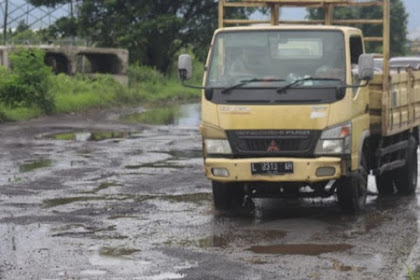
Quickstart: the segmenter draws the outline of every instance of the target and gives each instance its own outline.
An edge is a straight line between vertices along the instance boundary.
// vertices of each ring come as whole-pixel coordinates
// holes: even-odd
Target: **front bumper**
[[[314,182],[323,181],[340,178],[342,175],[342,162],[341,158],[333,157],[321,157],[317,158],[257,158],[237,159],[215,158],[205,158],[204,165],[206,176],[211,180],[226,182],[240,181],[247,182],[259,181],[276,182],[306,182],[310,183]],[[251,163],[258,163],[261,162],[293,162],[293,173],[288,173],[281,175],[254,175],[251,171]],[[332,175],[322,176],[317,175],[317,169],[328,167],[336,169]],[[223,168],[227,169],[229,173],[228,177],[217,176],[213,175],[212,170],[215,168]]]

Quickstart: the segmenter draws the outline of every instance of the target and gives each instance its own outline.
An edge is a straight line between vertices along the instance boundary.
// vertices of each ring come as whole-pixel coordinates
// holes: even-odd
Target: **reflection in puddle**
[[[167,195],[159,196],[156,198],[172,202],[185,202],[194,203],[198,205],[202,205],[203,202],[209,201],[212,199],[212,195],[209,193],[195,193],[193,194],[172,195]]]
[[[142,113],[139,113],[123,116],[121,120],[132,123],[142,123],[156,125],[166,125],[189,126],[198,126],[200,122],[200,104],[197,103],[193,104],[187,104],[170,106],[163,108],[152,109]]]
[[[228,232],[218,235],[212,235],[202,239],[194,241],[192,240],[184,240],[179,243],[182,245],[189,245],[194,246],[205,249],[212,248],[219,248],[224,249],[230,247],[237,247],[246,246],[251,243],[260,242],[265,242],[283,239],[287,233],[283,231],[275,230],[243,230],[235,232]]]
[[[201,150],[183,150],[181,151],[177,150],[173,150],[175,151],[170,151],[166,153],[172,156],[171,157],[175,160],[181,160],[195,158],[202,158],[203,155]]]
[[[152,163],[148,163],[137,165],[128,165],[124,167],[127,169],[132,169],[149,168],[168,168],[177,169],[181,169],[185,168],[185,166],[181,166],[174,163],[162,162],[156,162]]]
[[[83,231],[83,232],[87,231],[86,226],[85,224],[79,223],[71,223],[73,224],[68,224],[55,228],[54,228],[51,230],[58,231],[70,231],[68,230],[77,231]]]
[[[370,212],[372,213],[368,213],[364,216],[359,217],[356,221],[354,221],[350,220],[348,223],[350,227],[350,228],[344,231],[344,236],[349,237],[356,235],[365,234],[376,228],[381,226],[385,221],[390,220],[391,220],[391,218],[386,216],[384,213],[380,212]]]
[[[90,253],[90,257],[89,260],[92,265],[107,266],[120,266],[129,268],[140,267],[151,264],[148,262],[135,259],[132,255],[137,252],[139,252],[142,250],[132,248],[114,247],[99,247],[93,246],[89,249]]]
[[[90,228],[89,230],[84,224],[80,224],[76,223],[74,224],[70,224],[55,228],[51,229],[56,232],[58,232],[52,235],[54,237],[73,236],[73,237],[78,236],[85,236],[90,234],[94,234],[94,231]]]
[[[51,167],[52,163],[52,160],[48,159],[39,159],[39,160],[27,162],[19,166],[19,172],[23,173],[32,171],[36,169],[48,167]]]
[[[112,187],[116,187],[123,186],[123,185],[118,183],[112,182],[103,182],[97,187],[90,191],[81,192],[84,193],[96,193],[102,190]]]
[[[93,226],[86,226],[85,224],[77,223],[72,223],[74,224],[69,224],[57,227],[52,229],[53,232],[56,232],[51,236],[56,237],[81,237],[85,238],[86,237],[98,239],[124,239],[124,236],[114,235],[96,235],[97,233],[104,232],[111,232],[115,231],[116,227],[115,225],[111,225],[107,227],[102,228]]]
[[[204,201],[205,202],[209,201],[212,199],[212,195],[209,193],[191,193],[193,194],[189,194],[167,195],[138,195],[134,197],[135,196],[131,197],[137,202],[142,202],[148,200],[158,199],[159,200],[163,200],[175,203],[193,203],[198,205],[202,205]]]
[[[325,253],[340,252],[348,250],[354,247],[354,246],[347,244],[282,244],[278,245],[258,246],[252,246],[249,250],[255,253],[260,254],[271,254],[294,255],[299,255],[316,256]]]
[[[66,140],[87,141],[100,141],[110,139],[135,138],[138,134],[138,133],[122,131],[98,131],[94,132],[72,132],[55,134],[47,135],[44,137],[56,140]]]
[[[140,252],[140,250],[138,249],[120,248],[107,247],[103,247],[99,249],[99,255],[103,256],[114,257],[125,257],[131,255],[136,252]]]
[[[212,196],[210,193],[193,193],[191,194],[163,195],[129,195],[119,196],[118,200],[129,200],[131,199],[137,202],[142,202],[155,199],[159,200],[163,200],[175,203],[185,202],[183,203],[193,203],[198,205],[202,205],[203,203],[211,200]],[[70,197],[62,198],[48,199],[43,201],[43,208],[49,208],[69,204],[76,202],[93,201],[99,201],[104,200],[117,199],[105,196],[80,196],[76,197]],[[111,186],[118,186],[118,184],[110,183],[103,183],[102,187],[98,187],[97,189],[101,188],[102,189]]]

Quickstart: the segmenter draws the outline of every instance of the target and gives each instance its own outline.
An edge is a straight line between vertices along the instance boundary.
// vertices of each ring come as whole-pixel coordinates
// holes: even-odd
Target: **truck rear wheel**
[[[367,159],[364,154],[360,165],[359,170],[351,172],[348,176],[337,181],[338,185],[337,190],[337,194],[338,202],[343,211],[350,214],[358,213],[364,209],[366,204],[367,190],[367,179],[368,175],[367,170]]]
[[[410,137],[408,146],[406,154],[406,164],[402,167],[396,170],[395,183],[397,190],[402,194],[408,195],[414,193],[416,189],[417,185],[418,166],[417,157],[417,143],[414,137]]]
[[[375,176],[377,190],[378,190],[379,195],[390,195],[394,194],[394,180],[395,172],[386,172],[382,174]]]
[[[243,184],[237,183],[223,183],[215,181],[212,181],[213,197],[214,205],[217,210],[230,210],[236,208],[240,208],[242,205],[244,199],[245,193],[243,186]]]

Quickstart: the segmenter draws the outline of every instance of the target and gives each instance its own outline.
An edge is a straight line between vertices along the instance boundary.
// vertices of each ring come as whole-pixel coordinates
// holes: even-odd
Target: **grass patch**
[[[103,109],[137,104],[170,103],[176,101],[198,101],[200,97],[201,91],[196,89],[187,88],[182,85],[174,74],[165,76],[152,68],[143,66],[138,66],[134,65],[129,67],[129,86],[127,87],[122,85],[109,76],[100,74],[89,77],[78,75],[72,77],[62,74],[51,77],[50,88],[49,94],[53,97],[56,113],[66,113],[87,111],[93,109]],[[17,121],[29,119],[43,115],[43,111],[35,107],[23,107],[11,108],[0,102],[0,122],[9,121]],[[190,83],[200,85],[203,71],[195,71],[194,76]]]
[[[25,120],[41,116],[42,115],[42,111],[38,108],[34,107],[28,107],[30,108],[24,107],[10,108],[0,103],[0,124],[1,122],[10,121],[18,121]]]
[[[75,112],[79,112],[91,109],[104,108],[112,107],[124,103],[124,96],[127,95],[127,88],[126,88],[108,76],[100,75],[90,78],[79,75],[72,77],[67,76],[63,74],[60,74],[55,77],[52,88],[53,96],[55,97],[56,111],[62,113]]]

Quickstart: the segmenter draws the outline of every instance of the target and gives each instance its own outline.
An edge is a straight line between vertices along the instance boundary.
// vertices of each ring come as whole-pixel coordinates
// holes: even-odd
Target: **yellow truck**
[[[229,210],[239,206],[252,205],[252,198],[279,197],[337,197],[338,203],[345,212],[355,213],[364,209],[366,203],[368,174],[374,174],[379,195],[414,194],[417,184],[417,149],[419,141],[420,109],[420,71],[405,67],[389,68],[390,0],[366,1],[340,0],[249,0],[235,1],[219,0],[219,27],[214,34],[205,68],[202,91],[200,132],[202,136],[205,174],[212,182],[215,209]],[[279,17],[281,8],[290,6],[323,8],[325,16],[323,20],[285,21]],[[359,7],[372,6],[382,10],[383,17],[379,19],[334,19],[333,12],[335,7]],[[263,7],[269,10],[271,20],[226,19],[226,10],[239,7]],[[191,77],[192,61],[190,55],[181,55],[178,61],[179,75],[184,84]],[[361,30],[350,26],[357,24],[375,24],[384,26],[382,37],[363,37]],[[383,54],[364,54],[366,41],[382,43]],[[381,67],[375,67],[375,60],[380,60]]]

